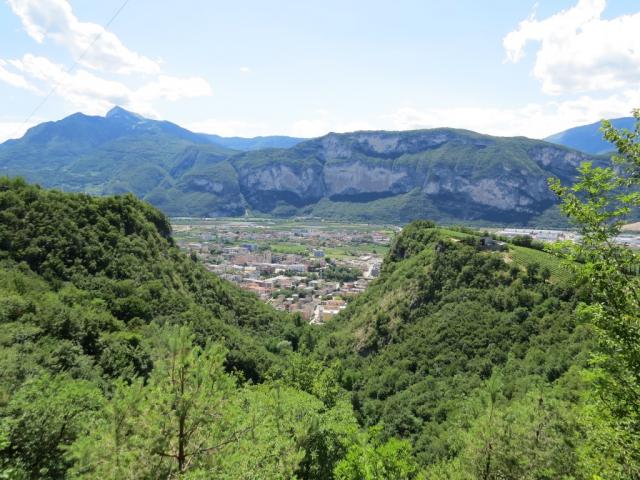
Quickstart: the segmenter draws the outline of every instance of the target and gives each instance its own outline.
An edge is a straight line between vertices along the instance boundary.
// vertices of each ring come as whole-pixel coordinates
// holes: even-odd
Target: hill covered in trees
[[[7,478],[147,478],[456,479],[481,479],[625,478],[619,450],[607,450],[608,430],[602,419],[585,401],[594,331],[573,312],[586,293],[560,269],[545,269],[558,259],[547,253],[509,245],[505,252],[486,249],[475,232],[442,229],[425,220],[408,225],[394,241],[379,278],[332,323],[313,329],[298,317],[281,314],[210,273],[174,245],[167,220],[159,211],[129,195],[101,198],[43,190],[20,180],[0,180],[0,474]]]
[[[98,310],[113,317],[111,326],[93,326],[95,336],[105,329],[113,333],[141,328],[158,318],[164,324],[181,323],[190,318],[201,319],[202,338],[225,339],[233,357],[238,356],[238,368],[254,379],[270,365],[266,342],[285,340],[285,330],[293,324],[252,296],[208,273],[203,266],[179,252],[172,239],[168,220],[159,211],[130,195],[103,198],[45,190],[16,181],[3,180],[0,189],[2,204],[0,228],[0,258],[6,271],[23,279],[37,278],[56,290],[68,288],[81,298],[95,303]],[[252,332],[264,340],[261,345],[241,344],[248,338],[245,332]],[[81,327],[69,325],[70,332]],[[258,356],[251,358],[249,352],[253,352]]]
[[[164,478],[188,471],[219,475],[223,478],[243,478],[242,472],[264,471],[265,478],[286,478],[305,468],[314,473],[313,455],[323,454],[312,443],[313,425],[320,424],[336,440],[322,439],[337,452],[324,466],[331,471],[357,430],[348,401],[332,399],[328,406],[319,398],[286,382],[263,384],[272,372],[285,372],[289,357],[302,347],[308,328],[299,318],[287,317],[261,303],[257,298],[208,273],[200,264],[177,250],[171,238],[169,224],[160,212],[130,195],[103,198],[49,191],[20,182],[3,179],[0,183],[0,469],[3,478],[103,478]]]
[[[579,456],[566,442],[578,442],[581,434],[574,414],[581,391],[580,369],[586,366],[591,332],[572,315],[580,294],[565,281],[534,263],[517,263],[512,251],[498,252],[483,249],[477,235],[435,228],[430,222],[415,222],[404,229],[391,248],[379,279],[330,324],[319,350],[328,360],[341,359],[344,370],[344,387],[351,391],[358,416],[365,426],[382,425],[382,436],[410,438],[420,465],[429,465],[427,478],[567,478],[579,471]],[[549,477],[529,476],[529,469],[539,469],[544,465]],[[532,441],[537,434],[541,441]]]

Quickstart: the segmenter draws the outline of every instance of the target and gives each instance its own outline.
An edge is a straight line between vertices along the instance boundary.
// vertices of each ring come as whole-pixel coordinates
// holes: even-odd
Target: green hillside
[[[473,462],[475,453],[460,439],[476,429],[486,410],[487,389],[496,384],[501,412],[532,408],[535,401],[546,401],[551,409],[543,415],[558,415],[564,426],[551,424],[545,434],[555,441],[569,441],[565,435],[579,435],[578,428],[570,413],[575,408],[580,385],[576,370],[586,364],[590,330],[578,324],[573,314],[578,295],[566,282],[566,274],[547,280],[533,264],[552,265],[557,263],[551,255],[527,248],[510,246],[510,252],[485,251],[478,247],[479,236],[435,228],[428,222],[415,222],[404,229],[393,245],[386,259],[381,276],[338,317],[327,329],[318,353],[328,360],[341,359],[344,367],[344,386],[352,392],[353,403],[363,425],[384,425],[384,435],[411,439],[416,457],[431,470],[463,468],[460,478],[477,478],[459,462]],[[504,461],[515,460],[515,456],[540,455],[549,464],[549,477],[525,477],[530,478],[560,478],[564,468],[575,472],[578,466],[575,452],[552,452],[553,445],[539,445],[538,451],[528,453],[519,450],[522,445],[502,445]],[[524,436],[531,426],[519,425]],[[534,391],[539,400],[531,400]],[[565,433],[561,428],[576,429]]]
[[[509,255],[516,264],[526,267],[526,265],[537,264],[543,269],[548,269],[551,275],[551,280],[558,280],[564,282],[568,281],[571,277],[571,273],[568,268],[559,261],[557,257],[543,251],[538,250],[515,245],[509,245]]]
[[[96,304],[101,312],[112,317],[114,332],[138,331],[153,321],[169,324],[181,323],[190,318],[198,318],[201,339],[223,339],[230,350],[229,368],[237,368],[250,378],[259,379],[274,359],[268,349],[297,330],[290,320],[264,305],[253,296],[210,274],[202,266],[178,251],[172,240],[168,221],[160,212],[130,195],[99,198],[44,190],[16,181],[1,180],[0,189],[2,204],[0,231],[0,257],[7,272],[42,279],[55,291],[61,288],[68,289]],[[248,342],[247,332],[253,332],[260,342]]]
[[[570,182],[580,161],[600,160],[565,148],[522,137],[506,138],[488,136],[465,130],[439,128],[404,132],[368,131],[328,135],[302,142],[290,148],[248,152],[233,156],[230,160],[238,172],[240,188],[251,211],[279,216],[306,215],[347,220],[405,223],[420,218],[429,218],[439,222],[453,223],[460,222],[482,224],[524,224],[537,218],[546,222],[555,200],[546,186],[547,177],[557,177]],[[551,218],[552,223],[563,224],[561,219]]]
[[[583,295],[547,253],[510,244],[508,251],[485,250],[472,230],[437,229],[432,222],[416,221],[402,230],[389,249],[380,276],[333,321],[319,328],[278,312],[206,271],[197,261],[177,250],[165,215],[131,195],[103,198],[45,190],[14,179],[0,182],[0,477],[11,479],[181,478],[374,480],[477,479],[593,479],[596,474],[617,471],[617,462],[600,448],[609,433],[584,401],[592,340],[592,327],[580,323],[573,311]]]
[[[166,217],[154,208],[130,195],[102,198],[44,190],[17,180],[0,179],[0,478],[16,479],[105,478],[252,478],[273,479],[291,478],[314,479],[349,478],[338,474],[359,467],[357,452],[366,451],[380,460],[379,473],[387,477],[414,478],[420,468],[411,456],[408,442],[395,439],[385,442],[359,428],[347,393],[338,385],[339,368],[307,358],[314,342],[310,327],[302,319],[277,312],[247,293],[207,272],[196,260],[180,252],[174,244]]]
[[[541,271],[547,269],[550,275],[549,279],[554,282],[566,283],[570,281],[572,275],[570,270],[559,258],[552,254],[538,248],[531,248],[515,244],[504,238],[505,244],[505,250],[500,254],[507,264],[513,263],[526,271],[529,266],[536,265]],[[444,228],[439,229],[443,236],[453,239],[464,239],[477,241],[478,237],[482,235],[481,232],[472,233]],[[473,230],[467,229],[462,229],[470,232]]]

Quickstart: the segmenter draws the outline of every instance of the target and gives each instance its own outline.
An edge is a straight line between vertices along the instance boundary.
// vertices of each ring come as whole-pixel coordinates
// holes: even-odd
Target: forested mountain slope
[[[522,137],[506,138],[488,136],[465,130],[438,128],[434,129],[396,132],[382,131],[366,131],[329,135],[299,143],[292,148],[247,152],[232,157],[231,161],[237,172],[240,189],[250,208],[265,213],[282,216],[299,214],[348,219],[356,218],[370,221],[407,222],[421,217],[443,221],[490,221],[502,223],[527,223],[551,208],[555,201],[547,187],[548,177],[557,177],[570,182],[575,174],[576,167],[582,162],[596,159],[581,153],[547,143]]]
[[[270,360],[266,346],[285,339],[285,329],[296,329],[290,321],[249,294],[207,272],[203,266],[179,252],[170,235],[170,226],[163,214],[131,195],[103,198],[45,190],[16,181],[1,180],[0,189],[0,256],[7,274],[39,278],[53,289],[66,288],[75,295],[94,302],[107,325],[75,325],[71,319],[67,328],[95,355],[100,354],[99,337],[103,328],[110,332],[135,332],[153,320],[163,323],[182,323],[189,319],[197,320],[203,339],[224,339],[231,350],[228,362],[256,380],[268,368]],[[254,333],[259,342],[253,342],[248,332]],[[18,308],[17,313],[27,313]]]
[[[478,236],[435,228],[430,222],[416,222],[405,228],[395,241],[385,261],[381,276],[326,328],[325,336],[317,351],[328,360],[342,359],[345,385],[352,393],[354,406],[365,426],[382,424],[386,435],[411,439],[416,456],[423,465],[431,465],[432,478],[563,478],[578,471],[577,455],[567,442],[577,441],[580,432],[572,415],[581,387],[577,371],[586,364],[590,330],[578,323],[573,313],[579,294],[559,277],[533,263],[517,263],[512,251],[496,252],[481,248]],[[494,456],[490,477],[480,475],[488,453],[484,442],[493,442]],[[536,461],[545,463],[550,476],[527,476],[526,468],[536,468]],[[545,440],[536,444],[527,443],[538,427]],[[508,437],[508,417],[520,415]],[[486,416],[495,409],[493,425]],[[543,252],[533,251],[538,257],[551,256]]]
[[[288,380],[287,367],[310,328],[298,318],[291,318],[264,305],[255,297],[214,276],[174,245],[167,220],[161,212],[129,195],[101,198],[43,190],[19,180],[0,179],[0,478],[168,478],[188,472],[216,478],[244,478],[260,470],[264,478],[328,478],[350,444],[357,440],[358,429],[348,402],[312,386],[320,374],[330,386],[332,375],[307,369],[307,384]],[[314,429],[322,428],[323,444],[316,443]],[[278,384],[264,383],[267,377],[283,378]]]
[[[547,187],[547,179],[552,176],[571,184],[578,164],[585,161],[600,162],[599,158],[561,146],[522,137],[495,137],[464,130],[445,128],[408,131],[363,131],[348,133],[331,133],[319,138],[300,141],[289,139],[290,148],[267,148],[282,143],[265,138],[263,143],[241,143],[236,147],[250,151],[233,150],[215,143],[216,138],[191,132],[172,123],[148,119],[116,107],[104,117],[75,114],[56,122],[48,122],[30,129],[23,138],[0,144],[0,174],[20,176],[44,186],[103,195],[131,192],[172,216],[237,216],[247,213],[281,216],[308,215],[330,218],[401,223],[423,218],[445,221],[516,224],[558,221],[552,214],[555,198]]]
[[[0,477],[13,479],[108,478],[150,479],[183,476],[187,478],[340,479],[359,478],[363,469],[375,471],[376,478],[415,479],[420,470],[407,441],[382,438],[359,428],[347,393],[339,385],[340,365],[326,365],[308,356],[315,340],[310,327],[299,317],[289,317],[261,303],[257,298],[216,277],[174,246],[167,220],[162,213],[131,195],[103,198],[45,190],[18,180],[0,179]]]
[[[555,256],[521,246],[504,251],[485,249],[474,233],[440,229],[426,221],[411,223],[395,240],[378,279],[333,322],[314,330],[298,317],[287,317],[211,274],[175,247],[165,215],[131,195],[101,198],[44,190],[15,179],[0,179],[0,476],[13,479],[184,478],[355,479],[588,479],[617,465],[600,447],[608,433],[582,402],[592,330],[573,315],[581,291],[565,283],[569,275],[560,267],[548,270],[537,265],[555,266]]]

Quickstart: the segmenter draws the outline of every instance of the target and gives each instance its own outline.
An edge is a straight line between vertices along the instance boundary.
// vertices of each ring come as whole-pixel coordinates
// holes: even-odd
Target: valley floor
[[[201,260],[209,270],[249,291],[256,293],[262,300],[278,309],[300,314],[311,323],[323,323],[345,308],[351,298],[366,289],[370,281],[378,276],[383,258],[394,235],[400,229],[386,225],[380,225],[298,220],[272,220],[239,218],[217,219],[174,218],[172,222],[173,232],[179,246]]]
[[[315,324],[324,323],[342,310],[354,296],[364,291],[371,281],[378,276],[383,259],[395,234],[400,231],[400,227],[381,224],[352,223],[303,219],[227,218],[181,218],[172,218],[173,233],[179,246],[204,263],[207,269],[257,295],[265,302],[280,310],[299,314],[306,320]],[[509,239],[525,236],[541,242],[568,240],[575,241],[579,235],[569,230],[506,228],[487,228],[486,232]],[[511,245],[508,259],[537,261],[555,272],[557,265],[555,259],[548,265],[544,258],[529,259],[537,251]],[[640,249],[640,234],[629,231],[618,241]]]

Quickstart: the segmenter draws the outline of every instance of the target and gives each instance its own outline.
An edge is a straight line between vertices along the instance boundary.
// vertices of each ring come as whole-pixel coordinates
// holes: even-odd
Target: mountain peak
[[[602,154],[609,153],[615,150],[615,147],[605,139],[601,130],[601,122],[592,123],[592,124],[575,127],[555,134],[545,138],[546,141],[582,151],[591,154]],[[621,117],[623,118],[610,119],[610,121],[615,128],[619,129],[623,128],[633,130],[636,120],[632,117]]]
[[[126,119],[135,121],[144,120],[144,117],[138,114],[129,111],[119,106],[115,106],[107,112],[105,116],[107,118]]]

